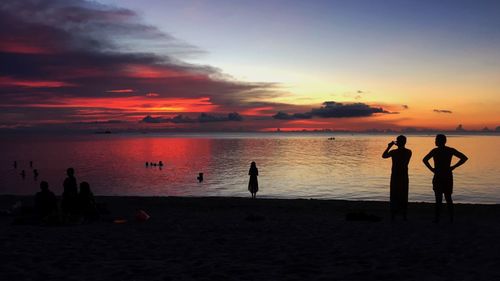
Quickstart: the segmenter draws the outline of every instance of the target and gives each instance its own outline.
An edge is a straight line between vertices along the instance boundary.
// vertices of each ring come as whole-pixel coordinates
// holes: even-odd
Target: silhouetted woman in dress
[[[409,189],[408,166],[412,154],[411,150],[405,148],[406,141],[406,137],[402,135],[397,137],[396,142],[390,142],[382,155],[383,158],[392,158],[392,164],[390,186],[390,201],[391,217],[393,221],[396,213],[401,213],[405,221],[407,218],[408,192]],[[397,145],[397,149],[389,150],[393,145]]]
[[[248,189],[252,196],[252,198],[256,198],[256,194],[258,191],[258,170],[255,162],[252,162],[249,170],[249,174],[250,178],[249,180]]]

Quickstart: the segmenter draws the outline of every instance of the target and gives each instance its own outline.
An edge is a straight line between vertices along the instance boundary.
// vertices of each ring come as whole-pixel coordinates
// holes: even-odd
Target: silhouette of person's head
[[[251,168],[256,168],[256,162],[251,162]]]
[[[85,194],[89,194],[91,193],[90,188],[90,187],[89,183],[84,181],[80,183],[80,193]]]
[[[40,185],[40,189],[43,191],[48,191],[49,186],[47,181],[41,181]]]
[[[437,134],[435,140],[435,142],[436,146],[441,147],[445,146],[445,145],[447,141],[447,139],[445,135],[443,134]]]
[[[403,135],[399,135],[396,140],[397,140],[396,145],[399,147],[404,148],[407,141],[407,138]]]
[[[72,168],[68,168],[67,170],[67,174],[69,177],[73,177],[74,175],[74,169]]]

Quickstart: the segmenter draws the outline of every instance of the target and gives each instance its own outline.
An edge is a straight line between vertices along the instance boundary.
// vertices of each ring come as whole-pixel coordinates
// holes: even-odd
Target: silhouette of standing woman
[[[256,193],[258,192],[258,170],[255,162],[251,162],[251,165],[248,173],[250,177],[248,186],[248,190],[249,190],[251,194],[253,199],[257,198],[256,197]]]
[[[433,191],[434,189],[436,203],[435,208],[435,218],[434,222],[439,222],[443,193],[445,197],[450,217],[450,221],[453,221],[454,217],[454,208],[452,198],[451,196],[453,191],[453,175],[452,171],[456,168],[464,164],[468,159],[464,154],[455,149],[445,145],[447,140],[446,136],[442,134],[437,134],[435,140],[436,148],[432,149],[423,159],[425,166],[434,173],[433,182]],[[453,156],[459,157],[459,161],[455,165],[451,165],[451,161]],[[429,161],[432,157],[434,161],[434,168],[430,165]]]
[[[397,142],[391,141],[382,155],[383,158],[392,158],[392,164],[390,186],[390,199],[391,219],[394,220],[396,214],[401,212],[405,221],[407,218],[408,192],[409,189],[408,166],[412,154],[411,150],[405,148],[406,141],[406,137],[402,135],[397,137]],[[389,150],[393,145],[397,145],[397,149]]]

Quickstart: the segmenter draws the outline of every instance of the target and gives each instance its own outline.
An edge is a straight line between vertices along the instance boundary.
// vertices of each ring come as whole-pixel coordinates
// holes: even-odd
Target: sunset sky
[[[0,2],[0,129],[77,130],[113,129],[120,130],[264,131],[269,130],[323,129],[346,130],[425,128],[452,130],[460,123],[465,129],[479,130],[486,126],[494,130],[500,123],[500,1],[420,1],[400,0],[396,1],[272,0],[261,1],[203,0],[103,0],[93,1],[71,0],[8,0]]]

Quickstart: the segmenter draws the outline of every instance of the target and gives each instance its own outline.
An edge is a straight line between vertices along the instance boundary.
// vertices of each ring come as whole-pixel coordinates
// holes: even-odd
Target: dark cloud
[[[99,121],[81,122],[76,122],[73,124],[81,124],[83,125],[88,124],[92,125],[107,124],[121,124],[128,123],[127,121],[123,120],[102,120],[104,121]]]
[[[149,115],[148,115],[142,119],[141,122],[144,123],[163,123],[170,122],[171,119],[161,117],[153,117]]]
[[[301,113],[289,114],[281,111],[274,115],[273,116],[274,119],[285,120],[304,119],[308,119],[312,118],[312,115],[309,113]]]
[[[355,103],[345,104],[332,101],[323,102],[323,106],[319,108],[313,109],[309,112],[303,113],[288,114],[284,112],[279,112],[272,118],[285,120],[300,119],[308,119],[314,116],[322,118],[338,118],[361,117],[367,117],[377,113],[382,113],[389,114],[391,113],[379,107],[373,107],[363,103]]]
[[[434,108],[433,112],[438,113],[445,113],[450,114],[453,112],[449,110],[435,109]]]
[[[180,114],[176,116],[169,120],[169,122],[178,124],[183,123],[196,123],[196,119],[191,119],[190,117]]]
[[[161,116],[155,117],[148,115],[141,120],[141,123],[175,123],[179,124],[184,123],[203,123],[218,122],[239,121],[243,121],[243,117],[237,112],[233,112],[226,115],[217,115],[202,113],[196,118],[191,118],[185,115],[180,114],[172,118],[165,118]]]
[[[407,105],[402,105],[402,108],[405,109],[409,109],[409,106]]]
[[[0,106],[17,108],[17,112],[21,114],[31,105],[44,105],[40,112],[50,104],[62,103],[69,98],[87,99],[92,98],[104,98],[110,101],[101,107],[114,107],[113,102],[124,97],[116,93],[126,93],[128,97],[140,97],[161,99],[188,98],[186,99],[205,98],[211,103],[217,105],[221,111],[231,111],[236,106],[240,108],[249,108],[252,101],[281,95],[272,83],[249,83],[235,81],[227,78],[216,68],[210,66],[189,64],[180,60],[184,55],[197,54],[200,50],[175,38],[170,35],[142,22],[139,16],[133,11],[82,0],[19,0],[0,2],[0,102]],[[54,116],[55,120],[66,120],[73,114],[69,107],[63,111],[58,111],[60,116]]]
[[[243,121],[243,117],[238,113],[236,112],[232,112],[234,113],[229,113],[227,117],[228,121]]]

